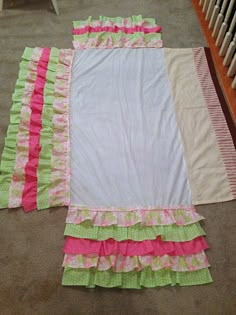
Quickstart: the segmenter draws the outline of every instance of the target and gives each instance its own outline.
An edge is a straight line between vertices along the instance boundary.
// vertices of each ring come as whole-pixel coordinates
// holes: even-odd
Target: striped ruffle
[[[23,55],[18,79],[13,97],[13,104],[11,112],[11,117],[2,157],[0,183],[0,208],[10,208],[23,206],[25,211],[28,211],[56,206],[69,205],[69,122],[68,113],[70,77],[73,55],[73,51],[44,48],[26,48]]]
[[[70,206],[72,213],[68,214],[65,231],[66,239],[64,249],[65,256],[63,264],[64,270],[63,285],[83,285],[91,288],[96,286],[128,288],[154,287],[165,285],[187,285],[202,284],[212,282],[208,269],[209,265],[204,251],[208,246],[204,238],[205,233],[198,221],[202,218],[198,213],[196,222],[192,223],[192,219],[181,221],[182,225],[176,225],[177,221],[166,224],[174,217],[169,216],[174,209],[169,209],[164,220],[165,209],[155,209],[131,208],[127,209],[113,208],[99,208]],[[152,213],[156,221],[149,225],[147,219],[131,223],[129,215],[138,212]],[[129,216],[122,215],[122,225],[118,226],[117,215],[124,212]],[[183,215],[187,211],[196,211],[191,207],[182,207]],[[84,218],[88,218],[81,221],[81,210]],[[94,218],[100,218],[97,222]],[[95,217],[92,216],[95,211]],[[159,215],[159,220],[156,219]]]
[[[101,48],[126,48],[149,47],[158,48],[162,47],[161,32],[162,28],[158,25],[156,23],[154,19],[145,19],[140,15],[138,16],[134,16],[127,18],[119,18],[121,17],[112,18],[101,16],[100,15],[99,20],[93,20],[91,16],[86,21],[73,21],[73,42],[74,48],[78,49]]]

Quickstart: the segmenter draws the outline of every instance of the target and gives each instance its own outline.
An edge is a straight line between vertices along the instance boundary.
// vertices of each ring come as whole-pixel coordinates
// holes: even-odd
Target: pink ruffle
[[[73,35],[80,35],[89,32],[109,32],[116,33],[120,31],[121,31],[127,34],[132,34],[136,32],[151,33],[159,33],[162,31],[162,27],[161,26],[149,27],[140,26],[138,25],[131,27],[118,26],[114,25],[116,26],[94,26],[96,27],[87,26],[80,28],[74,28],[73,31]]]
[[[131,208],[98,208],[82,206],[73,206],[73,205],[69,207],[67,216],[66,223],[79,224],[87,220],[91,221],[93,226],[106,226],[115,225],[123,227],[127,226],[131,226],[140,223],[145,226],[164,225],[168,225],[175,224],[179,226],[191,224],[199,221],[205,219],[195,211],[194,207],[190,206],[188,207],[180,206],[177,208]]]
[[[209,248],[205,240],[202,236],[195,238],[194,240],[182,242],[178,242],[162,241],[160,236],[153,240],[147,240],[140,242],[129,240],[118,242],[113,239],[109,239],[104,241],[98,241],[87,239],[80,238],[76,238],[68,236],[65,241],[64,248],[64,254],[96,254],[100,256],[114,255],[133,256],[146,256],[144,255],[161,256],[165,255],[174,256],[183,256],[188,255],[195,254]]]

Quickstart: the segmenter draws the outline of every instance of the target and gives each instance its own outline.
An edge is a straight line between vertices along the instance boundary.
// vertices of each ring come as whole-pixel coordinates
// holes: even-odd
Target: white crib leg
[[[3,9],[3,0],[0,0],[0,13]]]
[[[57,2],[57,0],[52,0],[52,3],[55,11],[58,16],[59,14],[59,10]]]

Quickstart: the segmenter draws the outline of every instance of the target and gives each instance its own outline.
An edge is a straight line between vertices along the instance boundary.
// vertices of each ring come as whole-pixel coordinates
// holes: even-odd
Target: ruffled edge
[[[85,286],[89,288],[94,288],[97,286],[110,288],[114,287],[130,289],[152,288],[155,287],[169,285],[173,286],[176,285],[184,286],[193,285],[198,285],[205,284],[213,282],[208,268],[202,269],[196,271],[190,272],[177,272],[169,270],[162,269],[157,271],[153,271],[149,268],[146,268],[138,272],[134,271],[129,272],[125,273],[116,273],[110,270],[108,271],[98,271],[95,269],[77,269],[66,267],[63,274],[62,285],[69,286]]]
[[[68,206],[70,199],[70,164],[69,157],[70,153],[69,132],[69,101],[70,91],[71,73],[72,63],[73,65],[74,50],[69,49],[65,49],[59,51],[59,58],[54,91],[54,100],[53,107],[54,111],[53,122],[53,137],[52,142],[53,144],[51,162],[51,180],[49,194],[49,206]]]
[[[53,109],[54,95],[54,90],[56,75],[59,54],[59,50],[52,47],[48,64],[48,70],[46,76],[46,83],[44,89],[44,105],[42,115],[42,129],[40,135],[40,143],[41,149],[39,159],[39,163],[37,171],[37,179],[38,183],[37,188],[37,208],[40,209],[49,207],[49,192],[50,180],[51,168],[52,142],[53,135],[52,122],[54,113]]]
[[[49,48],[43,48],[37,67],[37,77],[35,83],[33,92],[30,101],[30,106],[31,112],[29,128],[29,149],[28,160],[25,166],[25,178],[24,187],[22,195],[22,204],[25,212],[31,211],[37,209],[37,172],[41,147],[40,146],[40,135],[42,128],[42,115],[44,104],[44,90],[46,82],[46,76],[48,69],[48,65],[51,49]]]
[[[139,224],[132,226],[127,227],[109,226],[101,227],[93,226],[86,221],[78,225],[72,224],[67,223],[64,234],[68,236],[98,240],[106,240],[112,238],[118,241],[127,240],[133,240],[137,241],[150,240],[156,239],[157,236],[161,236],[162,240],[179,242],[191,240],[197,237],[205,234],[204,230],[200,226],[199,222],[192,224],[184,226],[169,225],[163,226],[142,226]]]
[[[161,256],[165,255],[174,256],[179,256],[192,255],[202,251],[208,249],[208,245],[204,237],[200,236],[189,241],[178,242],[164,241],[159,237],[153,240],[145,240],[141,242],[140,241],[126,240],[119,242],[113,239],[108,239],[104,241],[100,241],[73,237],[67,236],[65,241],[64,248],[64,254],[93,254],[101,256],[117,255],[130,256],[146,256],[144,255]]]
[[[88,26],[87,24],[87,26],[75,28],[73,30],[73,35],[81,35],[87,33],[94,33],[103,32],[116,33],[120,32],[120,31],[126,34],[133,34],[137,32],[141,32],[145,34],[150,33],[161,33],[163,27],[159,26],[147,27],[141,26],[137,26],[137,25],[132,27],[122,26],[112,25],[114,26]]]
[[[10,116],[10,122],[5,140],[5,145],[3,150],[0,169],[1,173],[0,178],[0,208],[12,208],[21,206],[22,202],[22,193],[24,185],[24,181],[21,172],[16,174],[16,163],[19,163],[19,159],[20,155],[19,150],[23,149],[23,142],[28,140],[27,135],[25,139],[21,138],[22,133],[18,134],[19,130],[19,125],[24,131],[26,122],[31,117],[27,117],[26,111],[30,114],[29,106],[36,78],[36,68],[42,53],[42,48],[36,48],[34,49],[26,47],[23,53],[17,81],[15,86],[15,90],[12,96],[12,102],[13,100]],[[27,149],[23,154],[23,156],[27,155],[28,159]],[[21,160],[22,165],[26,163],[26,160]],[[19,135],[20,139],[17,139]]]
[[[29,150],[29,130],[31,114],[30,104],[32,95],[34,89],[37,76],[37,69],[38,65],[43,49],[39,48],[32,49],[30,48],[26,48],[22,56],[22,60],[20,64],[19,79],[16,85],[16,89],[25,85],[25,89],[20,100],[18,97],[19,102],[22,104],[20,116],[20,121],[17,135],[16,144],[16,153],[15,162],[12,179],[9,190],[9,201],[8,208],[13,208],[22,206],[22,195],[24,187],[25,179],[25,167],[28,160]]]
[[[136,32],[133,34],[126,34],[121,31],[117,33],[104,32],[96,33],[90,33],[79,35],[74,35],[73,45],[75,49],[84,49],[101,48],[105,49],[124,48],[161,48],[163,45],[161,38],[161,33],[152,33],[146,34],[142,32]]]
[[[145,226],[162,225],[167,225],[176,224],[177,226],[181,226],[191,224],[199,221],[204,219],[204,217],[198,214],[195,209],[191,206],[187,207],[167,208],[151,208],[153,207],[145,208],[100,208],[81,206],[70,205],[69,208],[66,220],[66,223],[76,224],[80,224],[85,221],[90,221],[92,225],[97,226],[105,226],[116,225],[121,227],[130,226],[134,225],[138,223]]]
[[[155,19],[149,18],[144,18],[140,15],[136,16],[133,16],[126,18],[117,17],[113,18],[102,16],[100,16],[98,20],[94,20],[90,15],[87,20],[81,21],[73,21],[73,45],[75,49],[105,48],[111,49],[116,48],[128,48],[147,47],[158,48],[162,47],[161,32],[163,27],[157,25]]]
[[[93,19],[92,16],[89,16],[88,19],[84,20],[73,21],[73,27],[76,28],[82,28],[87,26],[94,27],[101,27],[105,26],[114,27],[114,26],[121,27],[127,27],[127,28],[131,27],[140,26],[149,27],[153,27],[157,25],[155,19],[153,18],[143,18],[141,14],[136,16],[135,15],[130,17],[125,18],[119,17],[113,17],[99,16],[99,19]]]
[[[134,270],[138,272],[142,270],[147,267],[150,267],[152,271],[155,271],[163,269],[167,269],[180,272],[200,270],[206,268],[210,266],[204,251],[198,253],[193,255],[179,256],[170,256],[166,255],[160,256],[153,256],[149,255],[145,256],[124,256],[120,255],[100,256],[92,254],[83,255],[79,254],[67,254],[64,256],[63,267],[78,268],[96,268],[96,270],[101,271],[111,270],[114,272],[129,272]]]

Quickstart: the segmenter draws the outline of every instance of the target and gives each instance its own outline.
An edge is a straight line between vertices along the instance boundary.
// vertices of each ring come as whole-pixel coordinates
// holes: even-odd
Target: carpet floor
[[[21,209],[0,211],[0,314],[52,314],[63,314],[67,315],[80,314],[118,314],[122,315],[129,314],[193,315],[197,314],[212,315],[222,314],[227,315],[236,314],[236,248],[235,244],[236,228],[236,202],[230,202],[218,204],[206,205],[197,207],[197,211],[207,219],[202,224],[207,233],[207,238],[210,248],[207,253],[211,266],[211,271],[214,281],[212,285],[189,287],[167,287],[154,289],[134,290],[106,289],[99,288],[93,289],[61,287],[63,251],[62,251],[64,239],[63,235],[66,215],[66,208],[58,208],[25,214]],[[176,48],[205,46],[205,42],[190,0],[74,0],[58,0],[60,11],[60,16],[56,16],[49,8],[50,1],[39,1],[33,0],[26,4],[15,3],[14,7],[8,8],[10,1],[4,1],[5,9],[0,15],[0,154],[2,153],[4,139],[9,121],[11,98],[18,72],[19,63],[25,46],[33,47],[38,46],[45,47],[72,48],[71,20],[85,19],[90,15],[96,17],[100,15],[113,16],[125,16],[141,14],[146,17],[155,17],[159,24],[163,26],[163,36],[164,46]]]

